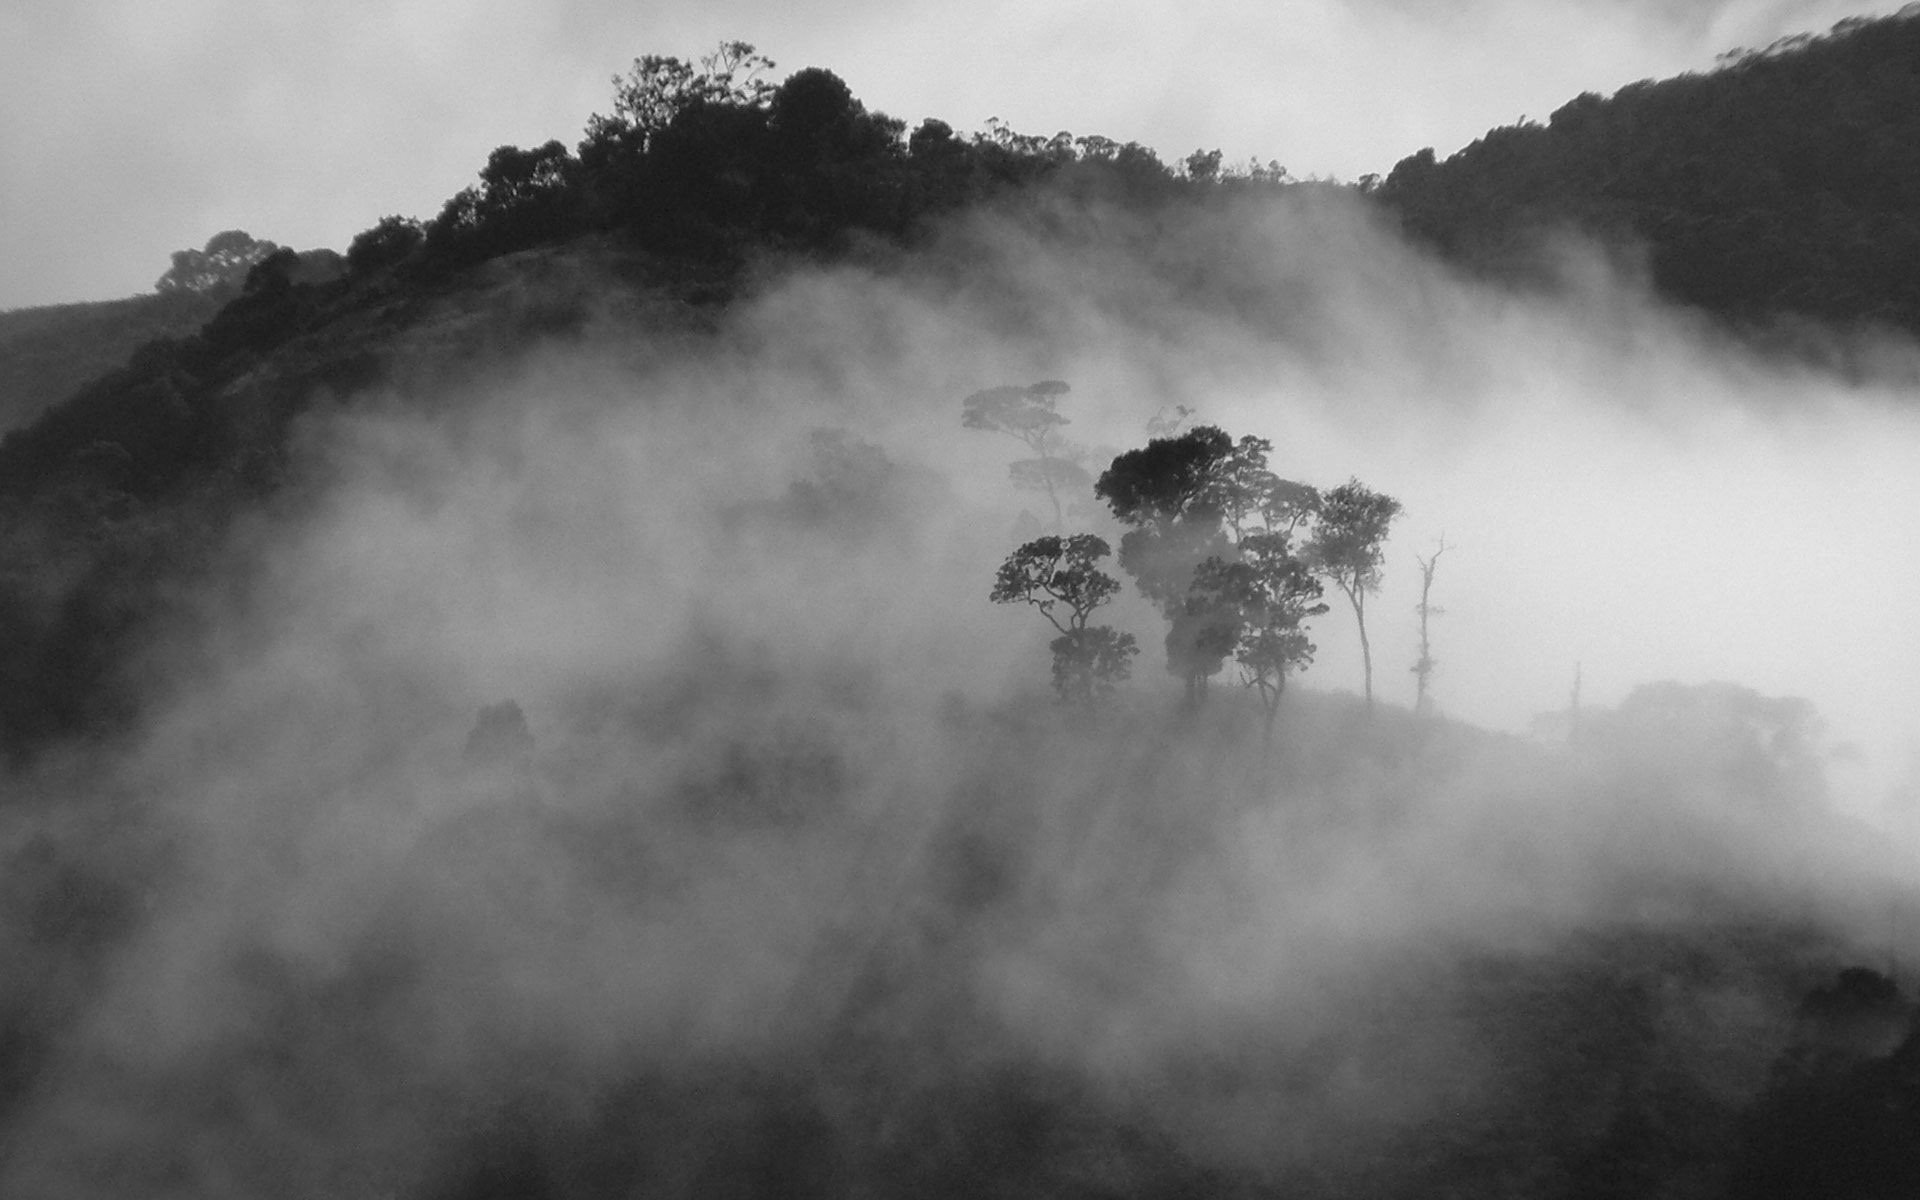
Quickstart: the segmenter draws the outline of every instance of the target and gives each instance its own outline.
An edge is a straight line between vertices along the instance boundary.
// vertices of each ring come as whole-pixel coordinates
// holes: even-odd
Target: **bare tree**
[[[1443,533],[1432,555],[1424,558],[1416,555],[1422,574],[1422,586],[1421,597],[1416,609],[1420,619],[1420,651],[1418,659],[1411,669],[1417,680],[1415,710],[1418,714],[1427,712],[1430,706],[1429,691],[1430,679],[1438,663],[1431,653],[1429,622],[1431,617],[1444,614],[1444,610],[1430,603],[1430,592],[1437,562],[1447,548]]]

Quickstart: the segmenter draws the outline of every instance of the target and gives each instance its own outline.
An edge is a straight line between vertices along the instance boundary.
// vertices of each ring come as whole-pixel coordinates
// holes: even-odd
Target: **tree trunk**
[[[1365,628],[1364,619],[1364,593],[1357,588],[1351,589],[1343,587],[1354,610],[1363,654],[1363,682],[1365,702],[1368,712],[1373,710],[1373,696],[1371,686],[1371,660],[1370,645]]]
[[[1374,701],[1371,686],[1371,662],[1370,645],[1364,625],[1364,615],[1359,617],[1359,631],[1363,654],[1363,674],[1365,703],[1370,712],[1373,707]]]
[[[1284,674],[1280,674],[1270,688],[1266,684],[1261,685],[1262,700],[1265,710],[1265,728],[1263,745],[1270,747],[1272,742],[1278,707],[1284,691]]]
[[[1042,465],[1042,475],[1048,496],[1055,515],[1054,534],[1065,536],[1064,515],[1053,479],[1052,460],[1043,447],[1034,447],[1039,452]]]

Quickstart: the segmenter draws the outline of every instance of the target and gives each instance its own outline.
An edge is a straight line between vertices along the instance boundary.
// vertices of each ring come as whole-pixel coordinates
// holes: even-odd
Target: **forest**
[[[1649,275],[1659,292],[1743,327],[1779,331],[1805,321],[1877,325],[1911,332],[1920,326],[1920,285],[1906,267],[1920,251],[1920,153],[1914,127],[1920,107],[1920,23],[1907,14],[1882,20],[1853,19],[1818,37],[1806,34],[1757,51],[1731,51],[1714,72],[1632,84],[1607,97],[1585,92],[1554,111],[1546,121],[1498,127],[1442,162],[1427,148],[1402,160],[1384,180],[1367,181],[1377,198],[1399,215],[1409,232],[1476,270],[1525,275],[1541,239],[1568,229],[1599,231]],[[1797,347],[1803,354],[1823,348],[1811,329]]]
[[[31,1197],[1199,1196],[1904,1197],[1920,1193],[1919,897],[1908,843],[1838,802],[1850,760],[1812,701],[1764,682],[1650,676],[1582,700],[1583,662],[1539,644],[1482,581],[1509,521],[1566,541],[1567,492],[1647,464],[1597,503],[1635,531],[1625,592],[1649,627],[1681,619],[1632,488],[1660,497],[1655,467],[1756,460],[1807,468],[1760,517],[1788,559],[1806,496],[1898,461],[1917,441],[1920,16],[1899,15],[1728,57],[1711,73],[1632,85],[1348,186],[1200,151],[1171,166],[1137,142],[906,123],[867,108],[831,70],[780,71],[750,44],[636,59],[575,145],[501,146],[436,215],[384,217],[340,251],[289,249],[233,229],[176,255],[149,298],[0,316],[0,1150],[0,1195]],[[1897,713],[1901,642],[1838,663],[1865,707]],[[1896,576],[1862,561],[1902,529],[1809,516],[1865,585]],[[1535,494],[1476,508],[1434,484],[1453,478]],[[1489,694],[1538,714],[1524,732],[1469,718]],[[1526,436],[1534,404],[1570,424],[1565,451]],[[1793,559],[1773,600],[1816,570]]]

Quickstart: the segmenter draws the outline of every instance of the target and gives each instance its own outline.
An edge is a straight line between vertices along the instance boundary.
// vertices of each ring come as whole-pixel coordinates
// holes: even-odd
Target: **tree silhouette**
[[[405,261],[424,241],[425,229],[420,221],[399,215],[390,215],[383,218],[372,227],[358,234],[350,244],[346,256],[348,267],[354,274],[364,274]]]
[[[1258,690],[1265,716],[1265,736],[1270,742],[1287,675],[1310,664],[1316,648],[1305,633],[1304,619],[1326,613],[1328,607],[1319,601],[1323,589],[1305,562],[1294,554],[1286,532],[1255,532],[1240,539],[1238,562],[1211,557],[1196,570],[1188,601],[1190,610],[1211,616],[1210,636],[1223,640],[1244,672],[1246,685]]]
[[[767,106],[767,159],[762,172],[769,232],[813,246],[827,245],[847,230],[858,228],[897,232],[905,226],[904,123],[881,113],[868,111],[835,73],[819,68],[807,68],[787,78],[770,96]]]
[[[1004,385],[971,394],[963,402],[963,427],[1003,433],[1024,443],[1037,457],[1013,462],[1008,470],[1015,487],[1046,493],[1054,512],[1056,533],[1064,530],[1064,511],[1060,496],[1067,490],[1085,486],[1092,478],[1079,462],[1085,451],[1060,436],[1058,428],[1070,422],[1056,411],[1057,397],[1070,391],[1069,385],[1059,380],[1047,380],[1022,387]]]
[[[1116,595],[1120,584],[1096,565],[1111,552],[1107,541],[1091,533],[1067,536],[1048,536],[1029,541],[1012,552],[1000,568],[990,598],[995,603],[1026,603],[1035,606],[1061,635],[1049,643],[1053,656],[1053,685],[1062,700],[1089,704],[1129,676],[1131,659],[1137,651],[1133,635],[1087,624],[1093,611]]]
[[[592,114],[582,155],[590,155],[589,146],[603,149],[618,145],[637,153],[649,149],[654,138],[683,113],[698,105],[725,104],[749,107],[764,107],[775,87],[759,77],[776,66],[771,59],[758,54],[750,43],[726,40],[700,60],[699,69],[674,56],[650,55],[635,59],[626,75],[613,77],[615,92],[612,115]]]
[[[1333,582],[1349,600],[1355,615],[1362,648],[1366,704],[1370,710],[1374,704],[1371,683],[1371,651],[1365,625],[1365,597],[1378,591],[1382,575],[1383,547],[1393,520],[1402,510],[1400,502],[1352,480],[1323,494],[1314,531],[1305,553],[1315,571]]]
[[[1416,677],[1415,711],[1425,713],[1429,705],[1429,684],[1437,663],[1432,654],[1429,633],[1429,620],[1431,616],[1440,615],[1445,611],[1430,603],[1430,592],[1438,560],[1447,548],[1443,534],[1432,555],[1428,557],[1416,557],[1422,571],[1422,584],[1421,599],[1415,607],[1420,620],[1420,653],[1411,671]]]
[[[1312,509],[1318,497],[1311,487],[1280,479],[1267,469],[1270,441],[1246,435],[1237,442],[1216,426],[1199,426],[1173,437],[1151,439],[1146,447],[1117,456],[1094,488],[1119,520],[1135,527],[1122,537],[1118,562],[1133,576],[1142,594],[1156,603],[1171,625],[1167,639],[1168,671],[1183,679],[1190,705],[1203,702],[1207,682],[1238,649],[1245,621],[1241,607],[1194,591],[1204,565],[1215,560],[1227,567],[1242,562],[1242,547],[1257,534],[1284,538]],[[1222,576],[1211,579],[1238,594],[1254,584]]]
[[[442,255],[478,260],[564,237],[582,226],[584,213],[575,179],[579,165],[560,141],[552,140],[532,150],[509,145],[496,147],[479,175],[480,183],[461,190],[448,201],[427,232],[428,245]]]
[[[215,234],[202,250],[187,249],[173,252],[171,268],[156,281],[155,290],[161,293],[182,292],[208,292],[223,288],[239,288],[254,265],[280,249],[274,242],[257,240],[244,231],[235,229]]]
[[[1215,426],[1200,426],[1174,438],[1150,440],[1146,447],[1117,456],[1095,484],[1096,495],[1107,501],[1115,517],[1134,527],[1122,537],[1118,562],[1134,579],[1141,593],[1156,604],[1171,624],[1166,646],[1168,670],[1184,681],[1189,704],[1202,701],[1206,680],[1223,666],[1226,652],[1202,615],[1188,610],[1188,591],[1197,568],[1210,557],[1230,557],[1233,545],[1222,520],[1222,482],[1234,448],[1230,436]]]

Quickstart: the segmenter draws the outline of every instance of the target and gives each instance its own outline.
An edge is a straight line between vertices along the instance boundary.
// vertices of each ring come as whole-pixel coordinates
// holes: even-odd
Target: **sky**
[[[810,65],[837,71],[867,106],[914,123],[933,116],[969,132],[997,116],[1022,132],[1096,134],[1148,144],[1170,161],[1202,148],[1284,164],[1295,176],[1358,179],[1428,145],[1446,155],[1495,125],[1545,116],[1577,94],[1709,67],[1722,52],[1897,9],[1898,4],[1813,0],[1206,0],[1175,6],[1109,2],[851,3],[806,7],[747,0],[668,4],[607,0],[370,0],[350,5],[277,0],[73,0],[60,4],[0,3],[0,309],[128,296],[149,290],[177,251],[233,227],[296,249],[345,248],[352,236],[390,213],[430,218],[500,144],[575,143],[590,113],[609,107],[612,77],[646,52],[696,58],[724,39],[748,40],[776,62],[776,78]]]

